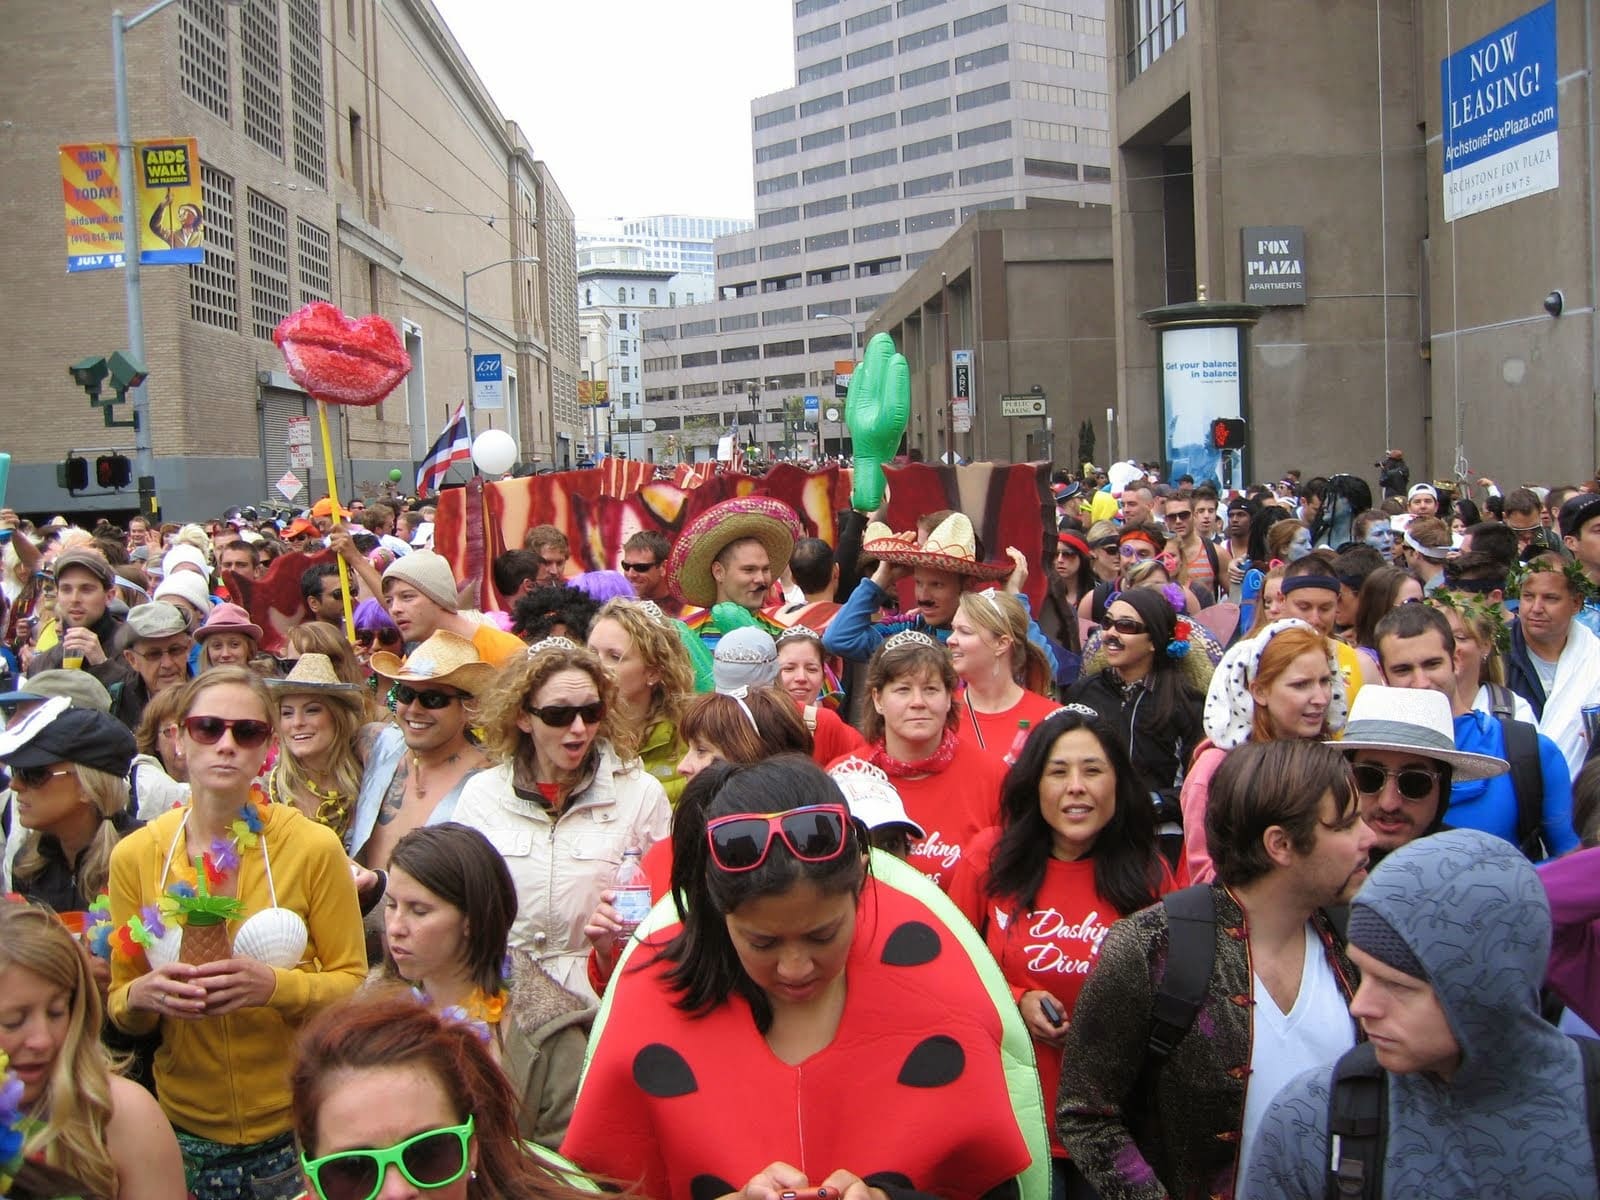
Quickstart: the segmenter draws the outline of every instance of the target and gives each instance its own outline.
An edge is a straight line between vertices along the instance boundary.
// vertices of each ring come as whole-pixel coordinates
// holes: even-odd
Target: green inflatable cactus
[[[852,508],[865,513],[876,512],[884,503],[886,488],[884,464],[894,457],[906,429],[910,411],[910,372],[906,358],[896,351],[891,335],[879,332],[868,343],[864,358],[852,374],[846,401],[846,422],[852,437],[854,457]]]

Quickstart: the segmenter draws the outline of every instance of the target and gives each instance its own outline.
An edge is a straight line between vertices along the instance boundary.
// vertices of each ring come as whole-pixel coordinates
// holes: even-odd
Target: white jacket
[[[527,949],[560,985],[587,998],[595,998],[587,976],[589,945],[582,928],[599,904],[601,892],[611,886],[626,849],[636,846],[642,851],[670,834],[671,809],[662,785],[635,760],[620,762],[607,742],[600,741],[597,773],[572,794],[560,815],[554,818],[542,804],[519,799],[512,789],[512,766],[505,763],[477,774],[464,786],[452,819],[481,831],[504,857],[518,892],[518,913],[510,934],[510,947]]]

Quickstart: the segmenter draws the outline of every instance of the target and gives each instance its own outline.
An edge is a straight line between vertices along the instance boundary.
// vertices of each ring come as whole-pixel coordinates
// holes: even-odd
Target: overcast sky
[[[520,123],[539,157],[549,162],[580,222],[662,213],[752,217],[749,101],[793,84],[792,19],[788,0],[433,0],[505,116]]]

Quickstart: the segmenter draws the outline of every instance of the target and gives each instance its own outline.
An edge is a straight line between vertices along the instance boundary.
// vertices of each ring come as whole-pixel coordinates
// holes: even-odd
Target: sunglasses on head
[[[273,734],[273,726],[268,722],[250,719],[227,719],[211,716],[191,716],[183,720],[182,725],[192,739],[203,745],[216,745],[225,732],[231,731],[235,744],[244,749],[259,747]]]
[[[321,1200],[375,1200],[392,1165],[411,1186],[427,1190],[439,1188],[459,1180],[469,1167],[468,1140],[473,1133],[474,1119],[470,1114],[464,1124],[425,1131],[387,1148],[346,1150],[310,1160],[301,1154],[301,1167]]]
[[[355,635],[356,644],[364,646],[371,645],[375,640],[380,644],[386,647],[394,647],[400,645],[402,640],[400,632],[396,629],[387,627],[377,628],[357,628]]]
[[[807,862],[823,862],[836,858],[843,852],[849,818],[848,810],[841,804],[823,804],[764,814],[733,814],[713,819],[707,823],[707,836],[713,862],[723,871],[736,873],[755,869],[765,861],[775,838],[780,838],[795,859]]]
[[[605,714],[606,709],[603,701],[599,700],[581,705],[548,705],[540,707],[524,704],[524,711],[547,726],[554,728],[565,728],[570,726],[576,718],[581,718],[585,725],[592,726],[598,723]]]
[[[422,707],[430,711],[443,709],[456,700],[464,698],[458,693],[446,692],[432,689],[420,690],[403,683],[396,683],[394,690],[395,701],[401,704],[419,703]]]
[[[11,777],[14,782],[20,782],[24,787],[35,790],[44,788],[52,778],[73,773],[71,766],[55,767],[36,766],[38,767],[11,767]]]
[[[1147,626],[1143,623],[1132,618],[1121,617],[1117,618],[1107,617],[1102,624],[1102,628],[1108,632],[1115,632],[1124,636],[1138,635],[1147,632]]]
[[[1364,795],[1376,795],[1380,793],[1389,779],[1394,779],[1398,790],[1402,797],[1411,800],[1422,800],[1432,794],[1439,781],[1439,775],[1432,771],[1417,767],[1390,769],[1371,763],[1357,763],[1352,765],[1352,772],[1357,790]]]

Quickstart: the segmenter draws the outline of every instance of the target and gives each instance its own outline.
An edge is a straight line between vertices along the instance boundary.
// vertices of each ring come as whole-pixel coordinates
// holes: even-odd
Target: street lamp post
[[[473,276],[503,265],[512,264],[537,265],[541,260],[538,256],[513,256],[462,273],[462,305],[465,361],[467,385],[464,406],[469,432],[473,429],[473,394],[475,383],[474,361],[472,348],[468,283]],[[475,474],[478,469],[474,463]]]
[[[820,313],[813,315],[813,320],[838,320],[847,324],[851,331],[851,348],[852,361],[856,361],[859,344],[859,335],[856,322],[853,316],[848,317],[840,314]],[[822,407],[819,399],[818,422],[818,446],[819,458],[826,458]],[[841,459],[843,454],[843,433],[841,428]]]
[[[138,364],[146,364],[145,354],[140,267],[140,236],[125,47],[126,33],[173,4],[176,0],[160,0],[132,18],[125,18],[120,9],[111,14],[111,33],[120,197],[124,247],[123,260],[126,314],[130,355]],[[149,402],[147,384],[143,382],[131,390],[135,436],[135,466],[141,513],[147,517],[158,515]],[[224,0],[231,6],[240,7],[246,0]]]

